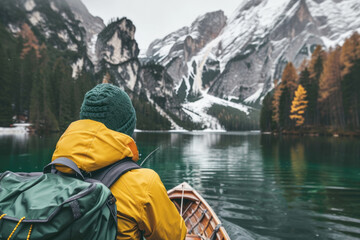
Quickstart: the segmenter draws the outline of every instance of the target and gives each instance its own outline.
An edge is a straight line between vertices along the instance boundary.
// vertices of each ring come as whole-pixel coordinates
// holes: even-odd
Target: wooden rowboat
[[[188,183],[185,182],[181,184],[168,191],[168,195],[171,201],[173,202],[185,221],[187,229],[187,233],[186,240],[230,240],[228,235],[217,216],[213,210],[206,201],[202,198],[200,194],[191,187]]]

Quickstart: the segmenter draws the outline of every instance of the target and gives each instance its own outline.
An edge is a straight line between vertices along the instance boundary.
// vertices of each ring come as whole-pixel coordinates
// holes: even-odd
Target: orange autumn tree
[[[306,91],[300,83],[296,91],[295,92],[295,96],[292,102],[290,113],[291,113],[290,118],[291,119],[296,121],[296,126],[300,126],[304,123],[305,119],[304,117],[305,111],[307,107],[308,101],[305,100],[307,96],[307,92]]]
[[[21,27],[20,35],[23,39],[24,40],[22,52],[21,51],[20,58],[23,59],[24,59],[27,54],[33,49],[35,50],[36,56],[38,58],[42,57],[41,56],[40,51],[46,48],[45,44],[40,45],[39,42],[34,33],[31,29],[28,24],[24,23]]]
[[[104,75],[102,83],[110,83],[110,79],[111,77],[109,73],[107,71],[105,75]]]

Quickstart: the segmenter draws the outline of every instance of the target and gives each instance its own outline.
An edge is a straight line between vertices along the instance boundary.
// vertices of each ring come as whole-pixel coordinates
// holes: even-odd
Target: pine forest
[[[33,123],[35,129],[42,131],[57,131],[65,129],[69,123],[78,118],[80,108],[84,94],[96,84],[92,75],[86,72],[81,73],[75,81],[72,77],[72,70],[68,63],[72,53],[66,52],[62,52],[44,44],[40,44],[39,41],[31,29],[27,24],[23,24],[20,36],[16,38],[9,34],[3,26],[0,26],[0,80],[1,84],[0,97],[0,126],[9,126],[15,118],[20,121],[29,122]]]
[[[261,130],[267,132],[286,133],[340,134],[355,133],[360,130],[360,50],[360,34],[354,33],[351,37],[345,40],[343,46],[337,46],[328,51],[324,51],[321,46],[317,46],[309,60],[303,62],[298,70],[291,62],[287,64],[283,72],[281,81],[274,80],[274,89],[264,97],[260,120]]]

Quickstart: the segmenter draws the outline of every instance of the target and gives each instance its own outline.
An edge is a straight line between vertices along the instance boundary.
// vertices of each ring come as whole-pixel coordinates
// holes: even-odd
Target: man
[[[128,95],[118,87],[110,84],[100,84],[86,93],[80,112],[80,120],[72,123],[58,141],[52,160],[62,157],[66,157],[74,161],[80,169],[90,172],[100,169],[127,157],[131,158],[136,162],[139,158],[138,150],[134,141],[131,137],[134,131],[136,120],[135,110]],[[148,240],[159,240],[163,239],[176,240],[185,239],[186,229],[184,221],[167,195],[166,190],[157,173],[150,169],[141,168],[132,170],[126,173],[111,186],[110,190],[116,198],[118,225],[117,240],[128,239],[140,239],[142,234]],[[64,172],[69,172],[69,169],[57,168]]]

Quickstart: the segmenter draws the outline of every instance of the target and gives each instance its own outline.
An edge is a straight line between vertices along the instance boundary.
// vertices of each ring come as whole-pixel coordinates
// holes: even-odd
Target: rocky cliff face
[[[241,46],[237,52],[234,47],[225,43],[226,39],[221,39],[218,44],[224,46],[224,55],[220,53],[219,58],[224,69],[217,77],[216,81],[210,88],[209,93],[227,99],[236,99],[240,101],[250,102],[255,101],[268,92],[272,87],[272,83],[274,79],[280,79],[283,70],[288,61],[294,62],[295,66],[299,66],[304,59],[309,58],[316,45],[324,45],[319,35],[315,20],[310,13],[305,1],[290,1],[284,2],[282,13],[275,17],[272,22],[266,23],[267,19],[260,15],[264,8],[270,10],[267,5],[270,2],[262,1],[257,5],[246,5],[241,8],[238,15],[232,19],[224,33],[228,32],[228,27],[233,28],[233,24],[239,21],[244,29],[251,25],[251,22],[259,22],[258,26],[254,26],[247,38],[243,39],[244,44],[238,44]],[[253,8],[258,8],[252,16]],[[249,19],[244,19],[249,15],[253,17]],[[213,51],[219,51],[216,47]],[[242,40],[237,38],[236,41]]]
[[[104,22],[101,18],[92,16],[89,12],[84,4],[79,0],[65,0],[69,6],[74,15],[75,19],[79,21],[79,25],[84,28],[85,32],[85,40],[87,48],[87,54],[92,62],[96,65],[98,63],[98,59],[95,52],[95,46],[98,34],[105,28]]]
[[[109,24],[99,35],[96,44],[96,55],[98,59],[101,59],[96,67],[96,71],[107,71],[115,78],[114,81],[117,85],[125,87],[131,91],[135,91],[135,86],[137,82],[137,77],[140,66],[139,60],[138,59],[139,49],[134,37],[135,33],[135,27],[131,21],[125,18],[123,18]]]
[[[189,71],[194,70],[190,63],[192,58],[198,54],[204,47],[204,46],[217,37],[226,24],[226,17],[222,11],[218,11],[216,12],[208,13],[196,19],[190,27],[185,27],[177,31],[170,34],[163,39],[154,41],[149,47],[146,54],[148,58],[164,66],[166,66],[167,72],[174,80],[176,85],[180,84],[183,77],[188,75]]]

